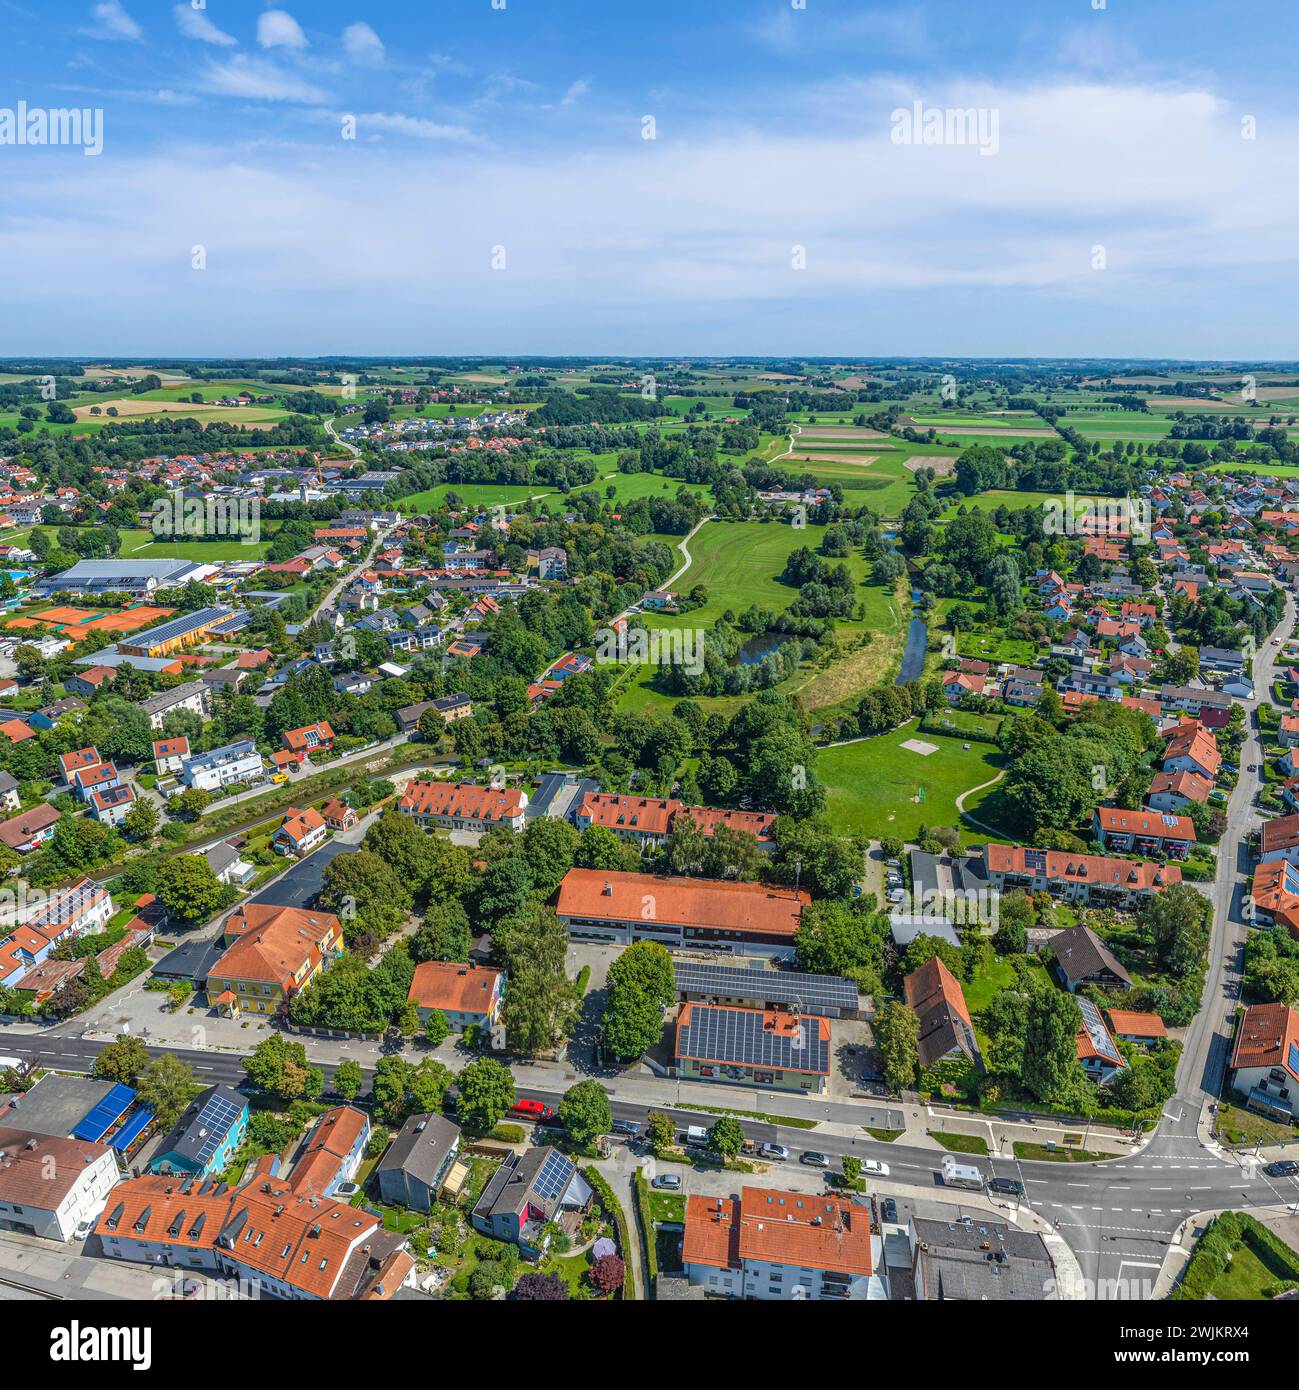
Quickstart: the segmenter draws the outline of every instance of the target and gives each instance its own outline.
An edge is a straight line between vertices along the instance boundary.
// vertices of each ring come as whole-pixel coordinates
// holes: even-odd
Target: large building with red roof
[[[871,1206],[826,1193],[809,1194],[746,1186],[738,1197],[691,1196],[687,1202],[682,1251],[685,1278],[711,1295],[762,1301],[868,1301],[888,1298],[878,1271],[882,1263],[882,1237],[872,1224]]]
[[[399,799],[398,808],[424,829],[439,828],[481,833],[504,824],[517,832],[523,829],[528,796],[518,788],[498,788],[476,784],[433,781],[412,781]]]
[[[1063,900],[1090,906],[1133,909],[1143,904],[1152,894],[1182,881],[1181,869],[1177,865],[990,843],[985,847],[984,856],[989,885],[999,893],[1021,889],[1028,893],[1047,892]]]
[[[668,947],[786,958],[794,957],[794,938],[802,913],[811,900],[807,892],[774,885],[573,868],[567,872],[560,886],[556,912],[572,938],[629,944],[642,940],[657,941]]]

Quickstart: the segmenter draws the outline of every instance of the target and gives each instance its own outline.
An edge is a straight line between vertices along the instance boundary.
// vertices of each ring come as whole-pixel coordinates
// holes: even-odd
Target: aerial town
[[[957,0],[870,8],[849,0],[700,7],[664,0],[650,25],[585,0],[370,5],[72,0],[55,15],[0,0],[6,311],[0,318],[0,1308],[31,1316],[54,1361],[180,1371],[205,1335],[294,1331],[305,1369],[447,1304],[695,1305],[732,1318],[755,1302],[871,1303],[921,1337],[944,1302],[944,1370],[989,1327],[970,1305],[1032,1303],[1054,1360],[1088,1318],[1076,1365],[1245,1363],[1299,1294],[1299,362],[1293,351],[1290,95],[1272,60],[1299,36],[1299,14],[1266,0],[1247,32],[1224,34],[1215,0],[1005,6],[976,20]]]

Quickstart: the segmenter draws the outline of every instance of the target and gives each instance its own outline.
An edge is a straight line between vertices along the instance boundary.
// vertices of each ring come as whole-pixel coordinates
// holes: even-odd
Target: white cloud
[[[375,67],[382,65],[385,55],[384,44],[371,26],[363,22],[350,24],[343,32],[343,46],[348,57],[355,63],[362,66]]]
[[[174,17],[179,32],[187,38],[219,46],[232,46],[237,44],[237,40],[232,36],[219,29],[203,11],[194,9],[186,0],[182,0],[174,6]]]
[[[427,140],[442,140],[463,143],[480,143],[482,138],[465,126],[439,123],[423,118],[400,113],[370,112],[357,114],[356,118],[358,133],[364,134],[369,130],[385,132]]]
[[[293,16],[283,10],[271,9],[262,13],[258,20],[257,35],[258,41],[263,48],[285,47],[299,50],[308,47],[308,41],[301,27]]]
[[[284,70],[269,60],[241,54],[232,57],[228,62],[210,64],[200,79],[204,89],[217,94],[267,101],[282,101],[317,105],[327,99],[322,89]]]
[[[590,92],[590,82],[584,79],[579,79],[571,84],[560,104],[566,107],[574,106],[583,97]]]
[[[101,0],[92,7],[94,23],[82,29],[82,33],[95,38],[113,40],[140,41],[143,36],[143,30],[126,12],[120,0]]]
[[[55,161],[27,166],[10,184],[11,201],[40,214],[0,223],[0,262],[25,266],[0,325],[0,352],[90,351],[112,341],[117,352],[415,351],[436,311],[442,351],[897,352],[1279,356],[1299,310],[1293,229],[1299,214],[1299,120],[1259,109],[1259,140],[1241,141],[1237,112],[1211,90],[1109,85],[944,88],[937,82],[913,94],[931,104],[990,105],[1000,112],[1000,154],[990,159],[965,146],[893,146],[889,137],[893,92],[843,96],[843,123],[776,138],[767,130],[692,131],[683,143],[641,141],[635,122],[621,139],[579,151],[507,153],[475,144],[350,150],[335,138],[295,150],[243,150],[238,163],[209,145],[72,173]],[[410,138],[455,142],[457,129],[394,113],[373,113],[359,122]],[[357,218],[377,187],[402,186],[401,218]],[[92,299],[48,293],[70,261],[100,289]],[[795,196],[776,206],[770,199],[772,169],[796,169]],[[200,239],[212,254],[207,276],[188,273],[188,248]],[[1091,247],[1106,245],[1110,270],[1090,270]],[[491,272],[491,247],[507,247],[509,271]],[[791,270],[792,246],[807,247],[807,271]],[[447,188],[455,188],[456,216],[446,217]]]

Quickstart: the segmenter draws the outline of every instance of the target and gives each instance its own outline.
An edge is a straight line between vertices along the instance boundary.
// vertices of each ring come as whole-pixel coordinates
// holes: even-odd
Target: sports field
[[[828,811],[834,823],[843,829],[877,838],[889,835],[912,841],[921,826],[959,825],[965,843],[986,843],[990,835],[962,821],[955,802],[960,794],[996,778],[1004,759],[993,745],[971,741],[967,749],[960,739],[921,734],[915,721],[884,736],[822,750],[817,760],[817,773],[828,792]],[[926,756],[901,746],[914,739],[934,745],[936,750]],[[977,809],[977,799],[971,796],[968,809]]]

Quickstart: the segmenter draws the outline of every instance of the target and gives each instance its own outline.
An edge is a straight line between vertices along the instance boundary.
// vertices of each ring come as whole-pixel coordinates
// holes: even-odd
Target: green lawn
[[[992,745],[972,743],[967,751],[958,740],[923,735],[914,721],[893,733],[822,751],[818,757],[817,774],[827,789],[829,814],[843,829],[864,833],[875,839],[888,834],[912,840],[921,825],[961,825],[963,839],[972,843],[986,842],[988,835],[962,823],[954,802],[959,794],[994,778],[1004,762],[1001,753]],[[937,745],[935,752],[924,756],[901,746],[911,738]]]
[[[209,540],[174,541],[157,539],[151,532],[143,530],[128,530],[120,533],[122,542],[119,557],[149,559],[177,558],[218,564],[228,561],[249,561],[263,558],[270,546],[269,525],[263,524],[263,538],[254,543],[246,544],[237,537]]]
[[[944,1148],[953,1152],[986,1156],[989,1151],[987,1141],[982,1137],[941,1131],[929,1130],[928,1134]]]

